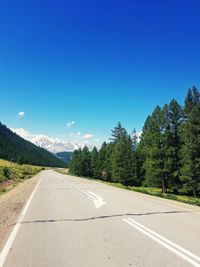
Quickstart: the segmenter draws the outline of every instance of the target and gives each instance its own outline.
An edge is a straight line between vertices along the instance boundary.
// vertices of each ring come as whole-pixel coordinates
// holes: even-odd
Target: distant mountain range
[[[4,125],[0,123],[0,158],[6,159],[8,160],[17,162],[21,164],[24,163],[41,166],[64,167],[66,164],[57,157],[48,151],[43,148],[39,147],[28,141],[27,141],[12,131]]]
[[[53,153],[57,153],[65,151],[73,151],[79,147],[78,145],[75,145],[69,142],[61,141],[56,139],[52,139],[46,136],[42,136],[29,141],[40,147],[44,148]]]
[[[57,153],[64,152],[71,152],[81,147],[82,149],[84,146],[84,144],[73,143],[68,141],[64,141],[54,138],[49,137],[46,135],[36,135],[31,133],[27,131],[22,128],[15,129],[11,128],[12,131],[19,135],[23,138],[33,143],[38,146],[47,150],[55,154]]]

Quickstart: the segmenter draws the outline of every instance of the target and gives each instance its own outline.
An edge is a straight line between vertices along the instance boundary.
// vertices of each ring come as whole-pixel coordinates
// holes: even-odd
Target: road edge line
[[[5,245],[0,253],[0,267],[3,267],[3,265],[7,257],[11,247],[14,241],[19,230],[23,220],[30,205],[32,199],[41,181],[41,177],[40,179],[36,185],[31,195],[25,205],[22,211],[19,216],[17,221],[12,231],[7,240]]]

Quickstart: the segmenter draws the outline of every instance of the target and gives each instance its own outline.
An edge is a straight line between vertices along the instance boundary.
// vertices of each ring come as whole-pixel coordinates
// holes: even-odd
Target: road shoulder
[[[40,173],[35,176],[19,184],[14,188],[10,191],[0,196],[0,215],[1,213],[0,220],[0,250],[1,250],[5,242],[6,238],[10,232],[12,228],[12,227],[16,222],[19,215],[21,211],[28,199],[28,198],[36,185],[39,179],[40,175]]]

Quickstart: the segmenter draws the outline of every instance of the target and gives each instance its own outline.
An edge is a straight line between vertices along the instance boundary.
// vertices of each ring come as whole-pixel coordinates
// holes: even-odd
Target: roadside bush
[[[0,167],[0,182],[3,182],[9,179],[10,179],[10,172],[8,167],[6,166],[2,166],[4,167]]]

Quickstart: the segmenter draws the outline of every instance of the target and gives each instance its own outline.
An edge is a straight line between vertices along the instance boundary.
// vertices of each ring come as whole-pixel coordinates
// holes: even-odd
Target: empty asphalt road
[[[87,267],[102,266],[149,266],[168,266],[173,267],[200,266],[200,208],[182,204],[112,187],[99,182],[63,175],[49,170],[41,172],[41,178],[20,216],[4,245],[0,254],[0,267],[41,267],[45,266],[56,267],[70,267],[83,266]]]

